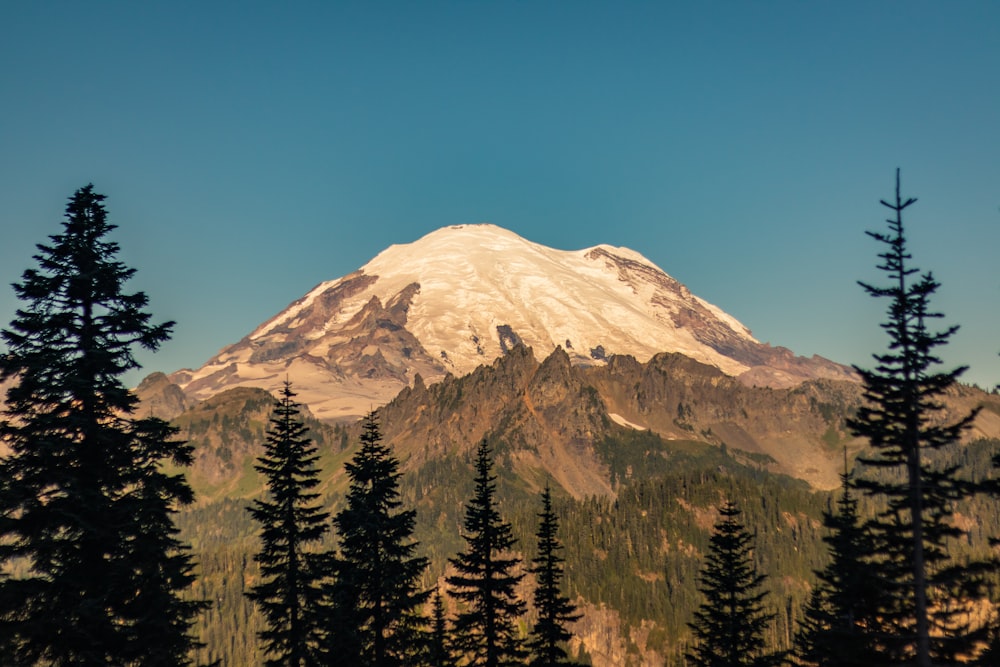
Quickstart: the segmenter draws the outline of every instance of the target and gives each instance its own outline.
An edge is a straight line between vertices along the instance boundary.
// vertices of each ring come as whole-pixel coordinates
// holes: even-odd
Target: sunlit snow
[[[736,376],[748,368],[698,340],[691,328],[677,325],[678,313],[699,311],[716,320],[731,338],[755,342],[747,328],[721,310],[695,296],[635,250],[604,245],[573,251],[556,250],[527,240],[491,223],[441,228],[412,243],[392,245],[362,267],[359,273],[378,279],[325,316],[323,325],[303,328],[303,318],[318,298],[352,276],[320,284],[251,334],[251,341],[265,341],[279,329],[294,329],[297,337],[316,342],[308,354],[321,359],[335,342],[330,339],[376,295],[384,306],[413,282],[420,286],[409,308],[405,325],[432,357],[442,360],[452,373],[463,375],[503,354],[497,328],[505,324],[542,359],[558,346],[564,347],[576,363],[597,363],[590,352],[599,348],[606,354],[630,354],[642,362],[662,351],[680,352]],[[380,386],[354,378],[334,378],[331,370],[314,361],[297,361],[289,368],[284,360],[260,364],[249,364],[251,349],[234,345],[194,373],[191,381],[224,371],[237,373],[234,384],[278,385],[287,371],[305,392],[321,386],[327,401],[343,402],[353,395],[364,404],[362,412],[389,399],[399,388],[398,383]],[[406,373],[412,382],[413,368]]]

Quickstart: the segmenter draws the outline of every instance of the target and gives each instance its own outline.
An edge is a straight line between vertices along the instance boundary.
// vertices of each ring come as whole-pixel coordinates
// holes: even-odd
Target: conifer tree
[[[360,449],[345,466],[350,483],[345,506],[335,517],[340,549],[331,596],[334,626],[330,635],[332,656],[346,664],[375,667],[410,664],[425,649],[426,635],[423,628],[426,624],[420,612],[431,592],[419,589],[420,579],[428,563],[426,558],[414,556],[418,544],[412,539],[416,510],[401,510],[399,462],[383,442],[376,415],[373,411],[364,418]]]
[[[851,493],[851,474],[846,470],[841,476],[841,494],[837,502],[837,511],[824,511],[823,522],[829,533],[823,537],[829,548],[830,562],[823,570],[817,572],[818,583],[805,610],[805,617],[796,639],[795,656],[799,663],[824,667],[865,667],[871,664],[871,644],[875,639],[878,603],[875,597],[879,589],[865,561],[872,553],[872,542],[859,517],[857,500]]]
[[[434,667],[451,667],[456,664],[452,654],[443,599],[440,589],[436,589],[432,601],[431,634],[428,650],[428,664]]]
[[[578,667],[576,663],[568,661],[565,644],[573,635],[566,629],[566,625],[580,619],[581,615],[576,613],[576,607],[561,591],[564,559],[557,553],[563,548],[558,539],[558,518],[552,507],[550,487],[546,486],[542,494],[542,511],[539,515],[539,525],[536,533],[538,553],[529,572],[536,575],[537,583],[534,593],[534,604],[539,617],[531,632],[527,645],[531,657],[528,664],[533,667],[555,667],[560,665]]]
[[[466,506],[463,537],[467,544],[467,550],[448,560],[457,573],[446,578],[450,594],[466,606],[458,615],[454,624],[455,645],[470,667],[499,667],[524,663],[525,651],[515,623],[525,611],[525,603],[518,598],[515,588],[524,575],[514,573],[521,560],[509,553],[516,543],[510,524],[503,521],[497,508],[495,475],[491,474],[493,463],[490,449],[484,439],[478,447],[473,497]]]
[[[266,497],[255,501],[248,510],[261,529],[261,550],[253,557],[260,565],[261,581],[248,591],[247,596],[257,604],[266,620],[267,627],[258,633],[268,657],[265,664],[269,666],[303,667],[322,664],[320,652],[324,618],[321,612],[322,586],[329,574],[325,555],[313,549],[329,530],[328,517],[318,502],[319,494],[312,491],[319,484],[318,453],[300,417],[300,410],[290,383],[286,380],[274,407],[263,452],[254,468],[265,477]]]
[[[701,572],[699,589],[704,599],[689,626],[694,633],[695,645],[687,655],[688,662],[696,667],[762,667],[780,664],[782,656],[765,653],[765,630],[775,616],[764,611],[766,592],[761,588],[767,576],[758,573],[752,560],[753,538],[739,520],[741,511],[729,501],[720,510],[721,519],[716,523],[710,542],[710,549]]]
[[[157,418],[136,419],[137,398],[123,384],[122,375],[139,367],[132,352],[138,346],[155,351],[169,336],[173,323],[152,324],[144,292],[126,293],[125,284],[136,272],[118,260],[119,245],[106,237],[113,231],[101,196],[88,184],[70,198],[62,231],[38,246],[37,268],[28,269],[13,289],[25,304],[1,335],[9,351],[0,357],[0,379],[15,379],[7,393],[6,418],[0,422],[0,439],[11,449],[0,465],[0,563],[18,562],[20,574],[0,580],[0,635],[5,664],[86,665],[185,665],[195,642],[189,634],[193,619],[204,604],[180,598],[193,580],[191,554],[178,539],[172,515],[194,497],[182,475],[165,472],[163,463],[186,467],[193,459],[190,445],[173,439],[178,431]]]
[[[931,310],[929,300],[940,285],[930,273],[920,274],[911,265],[904,234],[903,213],[917,199],[901,199],[897,169],[895,202],[880,202],[893,212],[888,232],[867,232],[884,247],[878,268],[886,274],[889,283],[883,287],[860,283],[872,297],[889,299],[886,322],[881,325],[891,339],[886,353],[873,355],[877,364],[874,370],[856,369],[862,377],[866,402],[849,425],[856,435],[867,438],[875,454],[860,460],[871,469],[881,471],[879,478],[867,475],[858,478],[858,487],[883,501],[886,507],[870,524],[878,552],[866,562],[878,574],[886,605],[880,611],[878,653],[871,662],[906,664],[929,667],[936,662],[950,664],[962,656],[974,655],[981,639],[981,631],[970,627],[966,620],[984,568],[983,563],[957,564],[949,558],[949,542],[963,533],[951,520],[954,501],[971,494],[973,487],[956,478],[957,466],[938,468],[929,463],[928,453],[959,441],[974,419],[975,411],[954,423],[943,423],[941,398],[966,368],[937,373],[936,349],[946,344],[957,329],[956,325],[937,333],[929,329],[931,320],[942,316]]]

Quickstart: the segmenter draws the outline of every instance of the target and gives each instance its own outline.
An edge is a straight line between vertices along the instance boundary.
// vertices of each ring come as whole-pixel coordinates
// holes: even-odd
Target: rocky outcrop
[[[539,360],[557,345],[562,346],[575,366],[603,365],[615,355],[631,355],[644,362],[661,352],[678,352],[740,378],[746,386],[792,387],[810,379],[856,380],[851,369],[818,357],[806,358],[755,340],[746,326],[702,299],[636,251],[603,245],[579,251],[561,251],[535,244],[497,226],[485,224],[456,226],[437,230],[412,243],[390,246],[360,269],[338,279],[318,285],[240,341],[223,349],[199,369],[174,372],[169,379],[194,400],[203,400],[228,388],[257,386],[274,392],[287,377],[298,386],[302,400],[321,418],[331,422],[355,420],[371,407],[386,404],[418,374],[429,384],[448,375],[464,376],[523,345],[533,348]]]
[[[404,470],[416,470],[429,462],[452,456],[467,458],[484,437],[496,443],[497,453],[530,489],[552,479],[574,498],[616,494],[606,463],[597,453],[597,445],[620,438],[629,429],[645,429],[666,442],[693,441],[724,447],[745,461],[810,482],[815,488],[828,489],[838,486],[845,448],[853,455],[865,445],[849,433],[845,423],[863,401],[859,383],[819,378],[782,389],[749,386],[715,368],[679,354],[659,354],[644,364],[629,356],[611,356],[605,366],[576,367],[566,350],[557,347],[540,363],[531,349],[519,344],[503,356],[463,377],[448,376],[429,386],[421,374],[378,411],[384,437],[400,457]],[[229,483],[246,473],[245,462],[262,440],[271,398],[264,391],[244,388],[228,391],[187,409],[175,419],[186,437],[199,444],[197,474],[208,486]],[[978,406],[984,406],[968,437],[1000,437],[1000,397],[959,385],[948,394],[941,419],[953,421]],[[162,375],[150,376],[140,389],[145,409],[164,415],[177,411],[188,399]],[[399,321],[389,308],[373,302],[363,319],[374,326],[365,328],[376,337]],[[361,356],[374,372],[391,374],[392,362],[375,347],[371,355]],[[344,431],[342,447],[357,440],[357,426]],[[330,427],[317,425],[316,432],[328,432]],[[237,413],[245,426],[235,427]]]
[[[273,395],[259,388],[236,387],[217,394],[209,399],[195,404],[173,419],[172,423],[180,429],[179,437],[194,445],[194,462],[186,475],[200,498],[205,500],[223,497],[250,497],[259,494],[262,488],[262,481],[253,469],[253,465],[262,452],[275,402]],[[324,456],[329,456],[336,445],[335,429],[318,421],[305,406],[300,406],[300,418],[307,428],[307,433]],[[339,477],[340,471],[336,469],[334,477]]]
[[[574,367],[565,351],[558,348],[539,364],[531,351],[521,345],[505,356],[463,378],[450,377],[428,388],[421,379],[380,410],[384,432],[411,467],[418,467],[426,460],[450,453],[470,451],[485,436],[500,441],[522,478],[533,479],[542,471],[576,497],[615,493],[593,445],[630,425],[648,429],[667,439],[699,441],[746,452],[775,471],[796,476],[824,489],[837,486],[844,444],[856,449],[861,445],[847,435],[843,421],[859,403],[862,395],[856,383],[823,380],[808,382],[791,389],[752,388],[712,367],[676,354],[659,355],[644,364],[626,356],[612,357],[606,366],[586,368]]]
[[[628,428],[644,428],[667,440],[700,441],[741,453],[756,464],[803,480],[826,490],[838,486],[845,446],[853,456],[865,444],[850,434],[845,422],[862,402],[861,386],[854,382],[823,379],[807,381],[790,388],[751,387],[713,367],[678,354],[660,354],[644,364],[628,356],[612,356],[606,365],[584,368],[572,365],[569,355],[559,347],[539,364],[531,350],[519,345],[506,356],[462,378],[450,377],[428,388],[421,377],[380,410],[384,432],[411,468],[445,454],[470,452],[484,436],[500,442],[523,479],[553,478],[574,497],[615,493],[593,445]],[[984,402],[995,407],[981,411],[971,437],[1000,437],[1000,397],[962,386],[950,397],[943,418],[953,418]]]
[[[190,406],[192,402],[178,385],[171,382],[165,374],[157,372],[146,377],[134,391],[141,402],[135,414],[140,417],[152,416],[169,421],[181,414]]]
[[[291,306],[299,308],[295,317],[264,323],[254,334],[223,350],[198,371],[180,371],[170,376],[191,397],[204,400],[229,387],[258,387],[274,391],[288,378],[297,386],[301,398],[319,417],[332,421],[355,420],[368,408],[385,403],[410,383],[415,372],[437,379],[447,373],[443,362],[432,357],[407,328],[407,315],[413,299],[420,289],[418,284],[411,283],[384,303],[373,295],[355,312],[346,305],[372,283],[373,277],[358,274],[315,295],[307,302],[300,300]],[[332,329],[329,322],[339,320],[338,326]]]

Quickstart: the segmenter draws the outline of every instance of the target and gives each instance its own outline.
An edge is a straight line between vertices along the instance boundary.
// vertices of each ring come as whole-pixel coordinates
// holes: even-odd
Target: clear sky
[[[389,244],[410,242],[443,225],[489,221],[556,249],[579,249],[603,242],[637,249],[700,296],[742,320],[761,341],[864,366],[886,343],[878,324],[886,306],[864,295],[856,280],[876,280],[876,245],[863,231],[882,228],[897,166],[902,169],[904,195],[919,198],[907,221],[914,262],[944,283],[934,304],[962,328],[945,351],[947,365],[971,365],[965,379],[992,388],[1000,373],[1000,2],[956,2],[76,2],[15,2],[0,8],[0,320],[9,323],[17,304],[9,287],[31,263],[34,245],[58,230],[67,196],[89,181],[105,195],[125,261],[140,270],[131,287],[147,291],[156,318],[177,320],[174,338],[156,355],[143,357],[147,371],[196,367],[319,283],[356,269]]]

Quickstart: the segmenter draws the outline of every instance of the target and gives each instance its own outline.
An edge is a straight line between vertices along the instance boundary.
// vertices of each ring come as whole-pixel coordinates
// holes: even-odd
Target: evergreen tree
[[[882,287],[861,283],[870,296],[889,299],[887,321],[881,325],[891,339],[887,353],[873,355],[877,365],[874,370],[857,369],[863,380],[866,404],[849,424],[855,434],[868,439],[875,454],[860,460],[881,476],[860,476],[857,486],[884,502],[884,508],[869,525],[876,542],[876,554],[866,561],[872,571],[878,571],[885,605],[880,611],[878,651],[871,662],[913,664],[919,667],[929,667],[935,662],[950,663],[976,652],[982,632],[969,626],[966,620],[984,568],[983,563],[957,564],[949,559],[948,542],[964,534],[951,519],[953,503],[971,493],[973,487],[956,478],[957,466],[937,468],[929,463],[927,453],[957,442],[975,417],[975,411],[955,423],[941,423],[942,398],[965,369],[937,373],[935,349],[947,343],[958,327],[932,332],[929,321],[942,316],[930,310],[929,300],[940,285],[929,272],[918,276],[906,246],[902,214],[916,199],[901,199],[897,169],[895,202],[880,202],[893,211],[888,233],[867,232],[884,247],[878,268],[886,273],[889,285]]]
[[[557,553],[563,548],[557,537],[558,518],[552,508],[550,489],[547,485],[542,494],[542,511],[539,515],[539,525],[536,533],[538,554],[533,560],[533,567],[528,571],[536,575],[537,583],[534,593],[534,605],[538,614],[538,619],[531,632],[527,647],[531,655],[529,663],[532,667],[579,666],[567,660],[566,643],[572,636],[565,626],[582,617],[568,598],[562,594],[560,586],[563,575],[563,558]]]
[[[193,460],[190,445],[173,439],[177,431],[161,419],[133,417],[138,400],[122,383],[123,374],[139,367],[132,353],[136,345],[154,351],[168,338],[173,323],[151,324],[146,294],[123,291],[135,271],[116,259],[120,247],[106,236],[116,227],[108,222],[103,199],[89,184],[70,197],[62,232],[52,236],[50,245],[38,244],[37,268],[28,269],[13,289],[25,304],[1,335],[9,351],[0,357],[0,379],[15,379],[7,394],[6,420],[0,421],[0,438],[11,450],[0,463],[0,563],[18,562],[18,575],[0,580],[0,628],[5,664],[88,665],[184,665],[195,643],[190,634],[191,623],[204,604],[179,596],[193,581],[191,556],[179,539],[172,518],[178,507],[194,499],[183,475],[164,472],[163,463],[186,467]]]
[[[473,497],[466,506],[463,537],[467,543],[467,550],[448,560],[457,573],[446,578],[451,595],[467,606],[455,619],[454,630],[456,647],[464,655],[468,665],[478,667],[498,667],[523,663],[525,652],[515,623],[524,612],[526,604],[517,597],[515,588],[524,576],[513,572],[521,560],[509,554],[516,542],[510,524],[501,520],[496,501],[496,476],[491,474],[493,463],[490,450],[485,440],[478,446]]]
[[[328,515],[317,502],[320,495],[312,491],[319,483],[318,455],[303,423],[290,383],[286,381],[275,404],[262,455],[254,467],[266,480],[267,498],[255,501],[248,510],[261,529],[261,549],[253,558],[260,564],[261,581],[248,591],[247,596],[255,602],[266,619],[267,628],[258,633],[269,657],[265,663],[270,666],[302,667],[321,664],[319,653],[324,618],[320,612],[323,580],[329,575],[325,555],[309,548],[318,544],[329,530]]]
[[[334,614],[330,648],[336,658],[352,665],[377,667],[410,664],[425,647],[424,620],[419,612],[431,593],[419,589],[420,578],[427,566],[427,558],[413,556],[418,544],[412,540],[416,514],[414,510],[401,510],[398,461],[383,443],[376,416],[373,412],[364,417],[360,451],[344,466],[350,481],[345,507],[333,519],[339,535],[340,550],[331,597]]]
[[[686,658],[696,667],[761,667],[779,664],[781,656],[765,653],[765,630],[775,616],[764,611],[763,604],[767,592],[761,589],[767,576],[758,573],[752,561],[753,537],[739,521],[741,511],[730,501],[720,509],[721,518],[716,524],[710,540],[710,549],[701,572],[699,589],[704,599],[689,626],[694,633],[695,645]]]
[[[428,664],[434,667],[452,667],[455,663],[454,656],[452,655],[443,598],[439,589],[436,589],[432,601],[431,634],[428,656]]]
[[[863,558],[871,556],[872,542],[859,517],[857,499],[851,494],[851,474],[846,471],[841,475],[842,489],[836,512],[824,511],[823,522],[829,533],[823,537],[829,548],[830,562],[823,570],[817,572],[818,583],[805,610],[805,617],[796,639],[795,656],[800,663],[822,667],[865,667],[871,664],[870,642],[874,640],[871,630],[876,624],[878,604],[874,597],[879,591]]]

